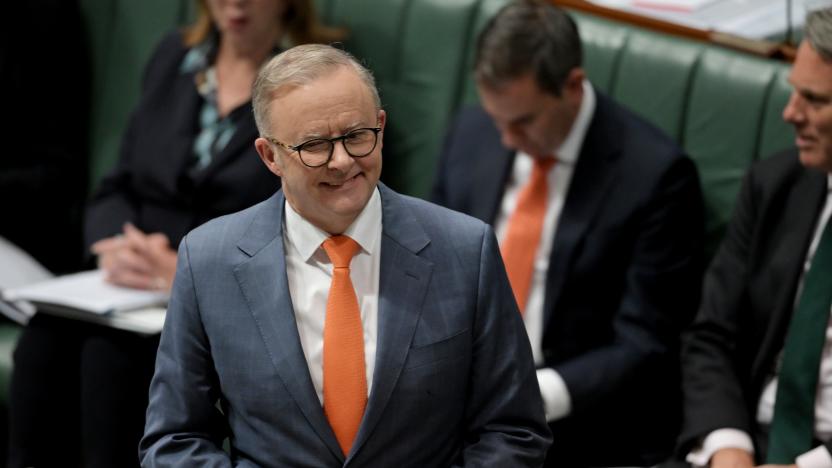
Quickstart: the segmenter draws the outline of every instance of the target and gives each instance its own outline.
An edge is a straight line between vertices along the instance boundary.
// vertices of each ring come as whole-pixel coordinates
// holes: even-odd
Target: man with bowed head
[[[371,74],[346,53],[328,46],[298,46],[279,55],[262,69],[255,84],[253,105],[260,136],[254,144],[267,169],[281,177],[283,188],[271,198],[242,212],[217,219],[189,233],[181,244],[167,322],[161,338],[141,452],[143,466],[221,465],[286,467],[395,466],[540,466],[552,437],[545,423],[529,346],[490,227],[476,220],[394,192],[378,182],[386,115],[382,109]],[[222,451],[223,438],[230,437],[230,452]]]
[[[545,465],[570,468],[608,466],[653,466],[672,455],[681,418],[679,348],[680,332],[696,312],[702,268],[703,208],[696,170],[691,160],[665,134],[602,94],[587,79],[582,64],[581,40],[574,20],[550,2],[525,0],[508,3],[485,27],[477,43],[474,73],[482,106],[464,110],[451,128],[440,161],[433,201],[494,224],[506,268],[532,344],[540,388],[554,440]]]

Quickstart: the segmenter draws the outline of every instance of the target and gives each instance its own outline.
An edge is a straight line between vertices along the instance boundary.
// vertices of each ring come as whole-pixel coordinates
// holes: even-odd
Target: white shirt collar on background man
[[[284,212],[284,250],[289,288],[301,342],[314,386],[318,395],[319,401],[323,402],[323,373],[322,368],[323,346],[323,331],[327,299],[332,276],[332,264],[320,245],[330,235],[309,222],[293,209],[287,201]],[[364,331],[365,359],[368,393],[372,387],[377,339],[379,278],[382,223],[382,208],[380,193],[376,187],[367,204],[356,219],[343,234],[355,240],[361,247],[350,264],[351,279],[358,299]]]
[[[587,79],[582,82],[583,90],[583,98],[580,107],[570,131],[559,148],[552,153],[558,158],[559,163],[562,163],[574,165],[577,160],[595,110],[597,98],[593,88]]]
[[[537,365],[543,364],[542,347],[546,277],[555,234],[571,180],[575,165],[582,149],[584,140],[595,112],[597,97],[589,81],[584,80],[582,102],[571,129],[561,146],[552,152],[559,159],[547,176],[549,190],[541,240],[536,256],[532,281],[524,315],[524,321],[533,351],[534,360]],[[502,241],[507,230],[508,219],[515,209],[519,193],[528,180],[532,171],[533,157],[518,151],[503,197],[500,208],[494,224],[497,237]],[[537,373],[545,408],[547,420],[554,420],[567,416],[571,410],[571,398],[563,380],[552,368],[541,368]]]

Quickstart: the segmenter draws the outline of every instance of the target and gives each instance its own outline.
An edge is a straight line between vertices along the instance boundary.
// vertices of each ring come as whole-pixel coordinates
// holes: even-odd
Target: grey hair
[[[531,72],[540,88],[558,97],[571,70],[582,65],[582,46],[576,24],[568,14],[548,2],[531,0],[522,0],[509,3],[492,18],[481,33],[478,39],[474,70],[477,83],[495,88]]]
[[[810,12],[807,16],[804,34],[805,38],[816,52],[826,61],[832,62],[832,8],[824,8]]]
[[[329,74],[341,67],[352,67],[369,90],[377,109],[381,109],[381,102],[374,78],[371,72],[358,62],[356,58],[347,52],[328,45],[318,44],[306,44],[291,48],[274,57],[261,68],[255,81],[252,94],[252,103],[255,122],[261,136],[267,135],[270,129],[269,112],[269,104],[286,89],[304,85]]]

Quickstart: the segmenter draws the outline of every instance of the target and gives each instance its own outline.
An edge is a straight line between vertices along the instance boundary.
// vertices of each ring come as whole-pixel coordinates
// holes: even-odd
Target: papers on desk
[[[720,0],[633,0],[629,3],[636,7],[648,8],[671,11],[682,12],[692,12]]]
[[[51,279],[53,275],[32,257],[15,245],[0,237],[0,291],[1,291]],[[0,300],[0,312],[17,323],[24,325],[36,312],[35,307],[30,303],[23,301],[10,302]]]
[[[96,270],[63,276],[55,277],[30,256],[0,237],[0,313],[21,324],[25,324],[37,312],[44,312],[145,334],[160,333],[164,322],[168,294],[163,292],[139,290],[115,286],[104,281],[103,272]]]
[[[105,281],[103,271],[93,270],[54,278],[15,288],[7,289],[1,292],[6,304],[30,304],[39,311],[145,334],[152,334],[160,332],[164,322],[165,310],[168,294],[164,292],[140,290],[115,286]]]
[[[105,281],[103,272],[99,270],[94,270],[59,277],[29,285],[4,291],[4,298],[14,301],[23,300],[40,305],[48,306],[52,305],[77,309],[93,314],[102,315],[118,311],[126,311],[147,307],[164,305],[167,300],[167,294],[159,291],[148,291],[121,287],[110,284]]]

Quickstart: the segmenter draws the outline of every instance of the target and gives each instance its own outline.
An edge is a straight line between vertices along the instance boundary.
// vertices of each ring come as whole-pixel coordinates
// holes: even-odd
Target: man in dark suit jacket
[[[537,161],[554,154],[558,160],[545,176],[550,185],[540,242],[529,243],[535,254],[530,290],[518,295],[538,367],[538,379],[554,438],[546,466],[650,466],[671,455],[680,417],[678,336],[697,306],[702,263],[703,209],[695,166],[667,136],[591,88],[581,67],[581,45],[574,22],[563,12],[549,4],[526,1],[512,4],[500,11],[480,36],[475,71],[483,107],[464,111],[449,132],[432,200],[495,225],[507,268],[514,259],[505,248],[527,179]]]
[[[541,466],[550,438],[535,380],[532,358],[491,229],[478,220],[396,193],[378,183],[385,117],[370,73],[345,52],[321,44],[293,47],[266,64],[254,85],[254,110],[261,136],[254,143],[267,168],[281,177],[283,190],[250,209],[212,221],[189,233],[180,245],[177,271],[150,392],[146,431],[141,446],[143,466],[222,465],[276,467],[358,467]],[[339,254],[330,252],[331,244],[355,242],[357,251],[351,262],[338,264]],[[335,294],[338,269],[345,268],[350,293]],[[352,313],[331,301],[352,297]],[[231,451],[223,451],[222,440],[230,435]],[[355,327],[342,326],[348,318]]]
[[[832,467],[832,341],[832,330],[827,323],[830,310],[829,300],[820,309],[820,323],[812,327],[827,338],[819,336],[813,358],[820,358],[805,377],[817,378],[816,391],[801,392],[808,401],[808,429],[803,441],[788,452],[773,450],[780,407],[794,401],[791,392],[778,392],[790,378],[788,352],[794,352],[789,330],[806,316],[802,304],[808,301],[809,279],[817,258],[829,258],[829,242],[822,242],[823,231],[830,235],[829,215],[832,210],[832,33],[832,8],[810,14],[806,22],[805,39],[800,46],[789,78],[794,90],[782,116],[797,129],[796,148],[759,162],[747,175],[727,235],[706,275],[701,308],[685,342],[683,354],[685,417],[679,453],[696,466],[748,468],[758,462],[795,464],[802,467]],[[832,275],[822,274],[819,291],[832,291]],[[811,333],[799,333],[797,342],[811,340]],[[793,429],[802,423],[791,421],[786,426]],[[776,461],[773,452],[782,453]],[[807,355],[800,360],[813,359]]]

